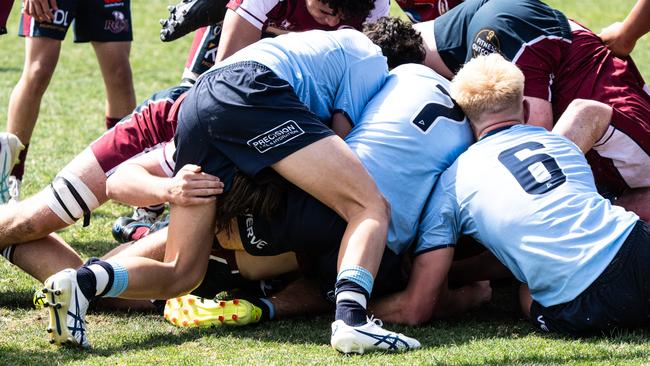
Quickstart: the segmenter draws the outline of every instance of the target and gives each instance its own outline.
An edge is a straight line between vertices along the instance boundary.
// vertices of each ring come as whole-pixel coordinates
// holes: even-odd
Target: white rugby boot
[[[45,282],[42,292],[45,296],[46,300],[43,305],[49,310],[49,323],[47,331],[50,335],[50,344],[79,346],[85,348],[90,347],[86,334],[85,316],[89,303],[89,301],[79,289],[77,281],[77,273],[75,270],[68,268],[57,273],[49,277]]]
[[[8,202],[11,197],[12,189],[14,187],[10,187],[10,172],[18,161],[19,154],[24,148],[24,146],[16,135],[6,132],[2,132],[0,135],[0,205]],[[14,181],[16,181],[14,176]]]
[[[332,327],[331,344],[334,349],[345,354],[352,353],[362,354],[369,351],[379,350],[390,351],[405,351],[420,348],[420,343],[416,339],[408,337],[400,333],[395,333],[382,328],[383,324],[380,320],[372,317],[367,319],[367,323],[359,326],[350,326],[346,324],[342,320],[338,320],[332,323]]]

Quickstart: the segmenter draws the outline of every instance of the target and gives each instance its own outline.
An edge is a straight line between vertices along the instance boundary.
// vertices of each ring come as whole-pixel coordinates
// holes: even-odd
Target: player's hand
[[[27,15],[31,16],[40,22],[52,22],[53,18],[52,10],[58,9],[56,0],[25,0],[24,5],[24,11]]]
[[[170,183],[167,189],[168,195],[168,201],[173,204],[177,204],[183,206],[187,206],[205,204],[213,201],[217,198],[214,196],[223,193],[223,189],[224,185],[219,178],[206,173],[201,172],[201,168],[197,165],[187,164],[172,178],[170,179]]]
[[[617,57],[625,57],[629,55],[635,47],[636,41],[634,40],[627,39],[623,31],[623,22],[616,22],[603,29],[599,35],[598,35],[603,41],[613,52]]]

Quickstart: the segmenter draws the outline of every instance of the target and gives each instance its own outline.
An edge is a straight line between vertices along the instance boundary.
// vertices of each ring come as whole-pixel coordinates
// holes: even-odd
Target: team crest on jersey
[[[292,120],[288,120],[282,124],[255,137],[246,142],[248,145],[255,148],[260,153],[264,153],[269,150],[284,144],[305,133],[296,122]]]
[[[119,11],[112,11],[113,20],[106,20],[104,29],[116,34],[127,31],[129,27],[128,21],[123,13]]]
[[[494,53],[501,53],[500,42],[496,32],[491,29],[483,29],[477,33],[474,40],[472,44],[473,57],[484,55],[488,55]]]

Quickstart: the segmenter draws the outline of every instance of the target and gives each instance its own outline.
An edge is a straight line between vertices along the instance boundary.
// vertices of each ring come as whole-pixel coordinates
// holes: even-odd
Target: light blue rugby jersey
[[[629,234],[639,217],[611,203],[597,193],[590,168],[579,148],[567,139],[549,132],[540,127],[517,125],[484,138],[471,147],[442,175],[426,208],[420,235],[416,250],[421,251],[431,247],[455,243],[461,233],[472,236],[487,247],[520,281],[528,284],[534,299],[544,306],[551,306],[572,300],[589,286],[609,264]]]
[[[379,47],[373,44],[363,33],[350,29],[329,32],[316,30],[304,32],[293,32],[273,38],[263,39],[241,50],[219,63],[213,66],[213,70],[229,64],[244,61],[255,61],[268,67],[279,77],[291,85],[299,98],[324,123],[329,125],[332,115],[338,111],[346,112],[353,125],[357,123],[365,105],[382,85],[388,72],[387,62]]]
[[[346,138],[346,142],[364,165],[391,206],[391,217],[387,246],[396,253],[401,253],[412,244],[417,232],[418,223],[423,206],[439,176],[473,141],[471,129],[462,112],[447,94],[449,82],[430,69],[422,65],[409,64],[400,66],[391,71],[383,87],[366,107],[360,121]]]

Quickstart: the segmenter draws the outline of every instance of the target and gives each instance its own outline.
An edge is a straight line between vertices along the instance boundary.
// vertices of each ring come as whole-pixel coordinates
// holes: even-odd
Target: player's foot
[[[217,327],[224,325],[231,326],[240,326],[259,322],[262,314],[262,310],[256,306],[245,300],[240,300],[236,299],[227,301],[218,301],[205,299],[192,295],[186,295],[178,298],[167,300],[164,312],[164,318],[174,325],[181,327],[208,327],[212,326]]]
[[[4,132],[0,134],[0,203],[6,203],[11,198],[10,191],[10,173],[14,166],[18,162],[19,152],[25,148],[18,137],[10,133]]]
[[[0,35],[8,34],[7,33],[7,28],[5,27],[0,27]]]
[[[163,42],[169,42],[177,39],[201,27],[216,24],[222,21],[225,15],[227,0],[183,0],[179,4],[168,7],[169,15],[168,19],[161,19],[162,28],[160,32],[160,37]]]
[[[382,328],[383,325],[380,319],[369,318],[366,324],[354,327],[346,324],[340,319],[332,323],[332,329],[331,344],[334,349],[345,354],[352,353],[362,354],[366,352],[375,350],[398,351],[404,351],[419,348],[420,344],[417,340],[406,336],[400,333],[391,332]]]
[[[120,217],[113,223],[112,230],[112,234],[115,240],[120,243],[125,243],[131,241],[136,240],[148,233],[151,227],[150,223],[141,221],[137,221],[130,217]]]
[[[44,305],[49,311],[49,322],[47,330],[50,337],[50,343],[60,345],[71,345],[85,347],[90,346],[86,336],[85,315],[89,302],[78,287],[76,270],[71,269],[66,269],[49,277],[45,282],[42,292],[46,298]]]

